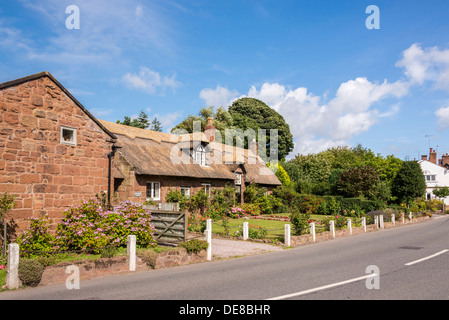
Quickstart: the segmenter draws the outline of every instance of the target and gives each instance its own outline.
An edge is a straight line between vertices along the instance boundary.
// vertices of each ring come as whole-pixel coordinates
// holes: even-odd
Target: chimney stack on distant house
[[[213,119],[212,117],[208,117],[207,119],[207,123],[204,129],[204,132],[210,143],[215,141],[215,131],[216,129],[213,124]]]
[[[434,164],[437,164],[437,154],[435,150],[432,149],[434,148],[430,148],[429,157],[429,161]]]
[[[427,155],[421,155],[421,160],[427,160]]]
[[[441,159],[439,161],[439,165],[444,167],[448,167],[449,165],[449,154],[445,153],[447,154],[443,154]]]

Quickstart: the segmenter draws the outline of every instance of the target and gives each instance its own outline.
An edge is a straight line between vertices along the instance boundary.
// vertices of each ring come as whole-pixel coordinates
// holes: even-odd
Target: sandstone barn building
[[[200,191],[209,193],[214,188],[221,188],[230,183],[242,194],[247,183],[256,183],[270,190],[282,184],[257,154],[257,148],[244,149],[226,146],[215,140],[214,128],[210,120],[205,132],[198,135],[176,135],[131,127],[96,119],[83,105],[47,71],[0,84],[0,194],[6,192],[16,197],[16,206],[9,215],[21,228],[27,219],[46,212],[49,217],[57,220],[68,206],[79,204],[81,200],[91,198],[105,190],[110,198],[113,193],[121,200],[129,200],[142,203],[150,199],[159,203],[164,202],[168,190],[175,189],[189,195]]]

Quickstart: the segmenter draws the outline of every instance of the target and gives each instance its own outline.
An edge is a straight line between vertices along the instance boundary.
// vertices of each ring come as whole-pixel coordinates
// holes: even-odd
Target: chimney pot
[[[216,129],[213,124],[213,119],[212,117],[208,117],[207,119],[207,123],[204,129],[204,132],[210,143],[215,141],[215,129]]]

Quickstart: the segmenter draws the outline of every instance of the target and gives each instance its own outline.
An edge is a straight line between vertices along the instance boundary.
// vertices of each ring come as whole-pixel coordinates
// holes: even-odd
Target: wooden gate
[[[151,211],[152,218],[151,222],[155,225],[155,231],[154,235],[155,239],[158,243],[175,243],[179,242],[186,241],[187,235],[187,213],[178,211],[158,210],[150,209]]]

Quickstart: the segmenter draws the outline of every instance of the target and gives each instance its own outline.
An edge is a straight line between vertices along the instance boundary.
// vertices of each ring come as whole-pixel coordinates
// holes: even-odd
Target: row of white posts
[[[205,235],[205,239],[208,244],[207,255],[207,259],[209,262],[212,258],[212,226],[211,219],[207,219],[206,226]],[[291,228],[290,224],[285,224],[284,235],[284,245],[288,247],[291,246]],[[375,215],[374,220],[376,228],[384,229],[384,224],[383,215]],[[243,240],[248,240],[248,231],[249,229],[248,222],[243,222]],[[316,238],[315,223],[310,223],[310,233],[312,236],[313,242],[316,242]],[[334,239],[335,237],[335,223],[332,219],[330,222],[330,230]],[[352,222],[349,217],[346,224],[350,234],[352,234]],[[365,233],[366,231],[366,218],[362,217],[361,223]],[[391,217],[392,224],[395,225],[395,218],[394,213]]]
[[[16,289],[20,287],[20,282],[18,273],[19,261],[19,245],[16,243],[12,243],[8,245],[8,261],[7,268],[6,285],[8,289]],[[129,271],[135,271],[137,259],[136,254],[136,235],[129,235],[127,239],[127,254],[129,257]]]

